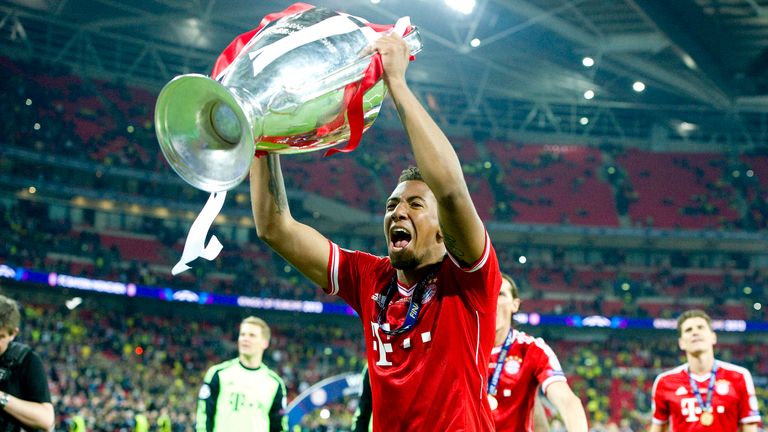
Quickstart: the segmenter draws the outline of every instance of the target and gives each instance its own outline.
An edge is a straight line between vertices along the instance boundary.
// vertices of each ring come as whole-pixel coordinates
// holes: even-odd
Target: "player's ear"
[[[512,312],[513,314],[518,312],[521,304],[521,299],[519,298],[516,298],[512,299]]]

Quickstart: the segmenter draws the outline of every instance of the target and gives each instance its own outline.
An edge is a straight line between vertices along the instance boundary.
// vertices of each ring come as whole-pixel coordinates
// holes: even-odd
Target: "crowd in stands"
[[[183,232],[166,229],[149,217],[145,223],[147,231],[143,233],[100,230],[85,226],[73,226],[69,219],[52,220],[46,205],[32,201],[20,200],[7,208],[0,202],[0,234],[4,240],[0,246],[0,263],[45,271],[151,286],[184,289],[230,295],[339,302],[337,298],[326,295],[258,241],[228,242],[221,256],[212,261],[196,260],[192,270],[172,278],[169,269],[181,255]],[[768,271],[748,256],[691,257],[684,253],[652,254],[644,264],[630,264],[624,252],[613,249],[585,251],[588,261],[573,261],[563,248],[540,248],[530,254],[527,262],[521,265],[515,246],[496,244],[502,268],[517,278],[530,311],[542,313],[644,317],[659,315],[674,315],[692,306],[708,308],[714,317],[738,319],[766,319],[766,310],[752,307],[768,293]],[[345,246],[385,253],[379,239],[349,236],[333,239]],[[157,237],[152,233],[164,233]]]
[[[227,240],[221,256],[212,262],[200,261],[181,277],[171,278],[170,269],[179,257],[190,220],[138,214],[120,214],[120,224],[98,222],[113,212],[85,207],[73,218],[76,197],[188,209],[201,207],[206,195],[177,179],[158,149],[152,118],[156,92],[78,76],[55,66],[0,57],[5,79],[0,81],[0,191],[0,264],[117,281],[227,294],[333,302],[250,234]],[[594,147],[534,145],[503,141],[454,138],[479,214],[488,221],[572,226],[637,227],[763,232],[768,229],[768,153],[657,153],[604,143]],[[50,367],[61,428],[74,412],[85,416],[96,431],[129,430],[135,414],[170,415],[178,430],[189,430],[194,410],[196,390],[206,366],[234,354],[232,323],[187,321],[181,326],[165,317],[138,312],[112,316],[95,305],[71,312],[45,303],[27,306],[24,339],[36,345]],[[617,249],[592,250],[576,261],[568,251],[555,247],[531,248],[528,263],[520,263],[517,247],[500,243],[496,245],[503,268],[518,280],[524,297],[523,310],[540,313],[671,317],[692,306],[704,307],[716,318],[768,320],[768,306],[752,307],[768,295],[768,269],[750,254],[658,252],[639,263]],[[673,339],[637,342],[614,338],[599,345],[558,341],[556,347],[597,430],[617,430],[622,421],[637,431],[647,424],[649,376],[676,363],[678,356]],[[410,163],[403,133],[372,127],[356,152],[323,160],[317,153],[282,158],[288,187],[335,200],[377,216],[399,170]],[[332,373],[359,370],[362,338],[346,327],[278,326],[268,361],[286,378],[290,397]],[[756,360],[767,356],[765,342],[748,345],[728,345],[724,353],[763,377],[768,376],[767,363]],[[343,233],[331,236],[339,245],[384,253],[381,239]],[[344,427],[351,404],[333,405],[331,420],[313,416],[310,429]],[[249,214],[248,194],[240,188],[228,202],[240,216]],[[298,204],[291,207],[298,217],[315,217]],[[17,193],[32,186],[37,192]]]
[[[154,426],[160,415],[168,415],[175,431],[191,431],[195,416],[197,391],[206,370],[210,365],[236,356],[236,330],[239,317],[260,311],[222,311],[212,307],[187,307],[152,301],[114,300],[98,295],[87,297],[75,311],[63,306],[64,295],[43,291],[38,297],[23,303],[23,328],[19,339],[35,347],[46,365],[57,415],[57,430],[66,430],[73,415],[85,418],[89,431],[133,431],[136,415],[144,414]],[[545,337],[558,354],[574,391],[583,401],[593,432],[609,431],[623,423],[633,431],[647,430],[650,408],[650,386],[658,371],[676,366],[681,360],[674,332],[626,334],[622,330],[607,335],[594,332],[586,343],[584,335],[576,339],[565,337],[565,333],[553,327],[531,327],[526,332]],[[359,372],[365,360],[362,334],[355,319],[313,321],[297,315],[275,318],[268,318],[274,334],[264,362],[285,379],[289,402],[313,384],[340,373]],[[742,365],[750,370],[755,378],[763,414],[768,393],[768,344],[758,337],[736,339],[722,334],[717,358]],[[330,417],[312,413],[302,420],[302,431],[347,431],[357,399],[352,395],[342,401],[335,401],[324,407],[330,411]],[[557,430],[556,413],[545,404]]]
[[[198,390],[206,369],[211,365],[237,356],[236,342],[239,319],[224,319],[215,312],[165,310],[156,315],[136,304],[120,307],[95,298],[86,298],[85,303],[74,311],[52,303],[24,303],[23,335],[19,338],[34,347],[49,368],[49,379],[58,418],[58,430],[67,430],[67,421],[76,414],[85,418],[89,431],[132,431],[136,414],[143,413],[153,422],[163,413],[170,416],[178,431],[190,431],[194,421]],[[357,325],[292,323],[289,317],[285,323],[273,325],[273,337],[265,361],[285,379],[289,401],[316,382],[342,372],[362,370],[362,338]]]
[[[762,230],[768,228],[768,172],[763,168],[768,162],[767,154],[662,153],[626,148],[605,142],[595,146],[535,145],[493,140],[475,140],[455,136],[454,141],[463,163],[481,217],[508,222],[600,226],[650,226],[660,228]],[[6,174],[24,179],[101,192],[121,200],[133,198],[201,202],[204,195],[175,178],[157,145],[152,118],[156,92],[112,82],[85,78],[47,64],[0,58],[0,63],[10,76],[0,84],[3,144],[26,156],[3,161]],[[373,128],[366,133],[361,148],[350,155],[321,159],[319,152],[283,158],[288,186],[342,201],[355,208],[377,214],[400,169],[413,162],[403,150],[407,140],[403,133]],[[23,151],[59,158],[43,164]],[[248,210],[248,199],[235,202],[239,209]]]

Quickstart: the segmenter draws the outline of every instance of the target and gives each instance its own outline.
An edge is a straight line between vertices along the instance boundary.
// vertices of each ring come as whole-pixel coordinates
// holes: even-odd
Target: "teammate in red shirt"
[[[688,362],[676,368],[659,375],[654,382],[652,391],[653,407],[653,416],[650,432],[664,432],[670,430],[677,432],[757,432],[760,419],[754,385],[750,372],[741,367],[714,358],[714,348],[717,338],[711,326],[711,318],[702,310],[690,310],[683,313],[678,319],[679,347],[685,352]]]
[[[388,257],[377,257],[366,253],[341,249],[312,228],[298,222],[290,215],[277,155],[254,160],[250,174],[253,212],[259,237],[326,292],[340,296],[358,312],[364,328],[373,398],[374,431],[492,431],[493,421],[486,394],[488,358],[493,345],[496,304],[501,277],[495,252],[470,197],[458,157],[448,140],[407,86],[405,72],[409,59],[408,47],[398,35],[387,35],[378,40],[373,48],[381,55],[385,81],[410,140],[418,169],[406,170],[386,203],[383,225],[388,247]]]
[[[586,416],[581,401],[571,390],[555,353],[541,338],[535,338],[513,328],[513,316],[519,309],[521,303],[516,285],[511,277],[504,274],[497,306],[495,342],[489,366],[489,397],[497,431],[526,432],[535,432],[533,409],[539,387],[558,410],[568,432],[587,432],[588,428]],[[499,363],[500,353],[505,360]]]

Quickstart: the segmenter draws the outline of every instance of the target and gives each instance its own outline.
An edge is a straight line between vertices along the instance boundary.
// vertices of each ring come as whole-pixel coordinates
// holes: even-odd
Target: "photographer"
[[[20,314],[17,302],[0,294],[0,432],[13,432],[23,430],[40,430],[49,431],[53,429],[54,421],[54,412],[48,387],[46,374],[40,359],[28,346],[13,341],[19,331]]]

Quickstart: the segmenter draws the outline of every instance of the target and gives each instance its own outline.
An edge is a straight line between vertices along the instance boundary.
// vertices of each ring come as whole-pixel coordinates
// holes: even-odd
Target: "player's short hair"
[[[262,334],[269,342],[271,335],[271,331],[267,323],[263,319],[253,316],[249,316],[241,321],[240,325],[247,324],[255,325],[261,329]]]
[[[501,274],[503,279],[507,281],[510,284],[512,297],[514,299],[518,299],[519,297],[519,291],[517,286],[514,280],[511,276],[507,274],[502,272]]]
[[[698,309],[692,309],[684,312],[678,317],[677,322],[677,327],[678,335],[682,337],[682,326],[685,321],[691,318],[703,318],[707,323],[710,329],[712,329],[712,322],[711,318],[705,311]]]
[[[20,326],[20,314],[19,307],[16,301],[0,294],[0,330],[6,330],[10,333],[12,333]]]
[[[409,166],[402,171],[398,179],[398,184],[407,181],[415,180],[418,181],[424,181],[421,172],[419,168],[415,166]]]

